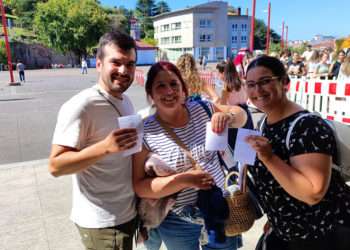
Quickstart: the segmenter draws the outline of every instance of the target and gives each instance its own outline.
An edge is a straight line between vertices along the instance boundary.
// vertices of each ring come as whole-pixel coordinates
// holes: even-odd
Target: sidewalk
[[[24,162],[5,165],[0,165],[0,250],[83,250],[78,233],[75,227],[69,219],[69,215],[71,206],[71,176],[55,178],[50,175],[47,170],[47,160],[37,160],[39,161]],[[244,234],[244,247],[240,250],[253,250],[260,234],[264,219],[261,219],[255,223],[254,227],[248,233]],[[141,245],[138,250],[144,249]]]

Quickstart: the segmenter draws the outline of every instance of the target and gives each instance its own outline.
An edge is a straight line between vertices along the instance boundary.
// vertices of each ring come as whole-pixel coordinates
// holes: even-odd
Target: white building
[[[241,48],[245,48],[249,46],[250,17],[240,14],[240,9],[236,15],[228,14],[228,3],[221,1],[213,1],[188,8],[162,14],[154,17],[153,22],[155,33],[154,38],[158,41],[159,55],[159,59],[174,61],[182,54],[187,52],[193,54],[196,59],[205,55],[208,61],[220,61],[225,59],[235,53]]]

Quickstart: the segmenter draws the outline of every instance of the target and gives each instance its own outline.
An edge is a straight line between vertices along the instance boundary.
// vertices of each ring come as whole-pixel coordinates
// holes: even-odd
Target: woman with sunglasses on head
[[[350,190],[338,172],[332,169],[332,162],[336,154],[336,143],[332,130],[323,119],[317,116],[303,116],[295,125],[290,136],[289,150],[286,145],[286,137],[290,126],[296,118],[308,112],[298,105],[288,99],[286,95],[289,79],[283,64],[278,59],[268,56],[261,56],[251,62],[247,69],[247,79],[245,86],[248,97],[254,105],[266,114],[266,118],[261,127],[263,136],[249,136],[246,140],[257,151],[257,158],[254,165],[248,168],[254,180],[256,188],[256,196],[267,214],[269,231],[266,250],[331,250],[340,250],[350,249],[350,215]]]
[[[158,62],[149,69],[145,86],[147,96],[152,100],[157,112],[144,121],[144,143],[142,151],[133,156],[133,183],[136,194],[142,198],[157,199],[171,195],[176,194],[175,204],[161,224],[157,227],[150,230],[149,239],[145,241],[145,245],[148,250],[158,250],[163,241],[168,250],[200,250],[200,237],[203,227],[203,216],[198,209],[197,202],[199,190],[211,189],[213,184],[222,189],[224,185],[224,175],[221,169],[217,151],[205,151],[206,124],[210,119],[204,107],[198,102],[186,100],[188,92],[185,82],[176,66],[168,62]],[[206,103],[213,114],[211,120],[212,130],[217,133],[222,132],[225,126],[229,124],[236,127],[242,126],[246,120],[246,114],[240,107],[236,106],[227,107]],[[168,176],[150,177],[145,174],[144,165],[150,152],[157,154],[176,174]],[[209,233],[209,244],[203,243],[202,250],[217,249],[234,250],[241,246],[240,237],[227,237],[220,242],[211,242]],[[180,144],[174,139],[169,130],[173,132],[186,147],[193,159],[189,158]],[[201,170],[195,169],[193,160],[200,166]]]

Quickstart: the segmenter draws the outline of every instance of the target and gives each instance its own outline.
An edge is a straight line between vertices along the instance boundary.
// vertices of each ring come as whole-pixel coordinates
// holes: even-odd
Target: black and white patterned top
[[[349,216],[350,218],[350,190],[337,171],[333,170],[329,188],[324,198],[318,204],[311,206],[290,196],[280,185],[269,172],[262,162],[256,159],[254,166],[249,166],[249,170],[255,182],[256,195],[267,215],[269,221],[278,237],[284,240],[289,241],[300,239],[316,239],[323,236],[334,229],[337,223],[350,225]],[[289,164],[289,157],[302,154],[311,153],[321,153],[334,156],[336,153],[336,143],[331,129],[322,118],[314,116],[307,116],[302,118],[298,121],[293,129],[290,140],[290,151],[286,147],[286,136],[289,128],[294,119],[308,111],[301,111],[273,124],[269,125],[265,123],[262,134],[269,139],[273,149],[273,153],[280,157],[284,161]]]
[[[190,121],[183,127],[175,128],[174,131],[181,141],[190,149],[192,156],[201,167],[212,175],[217,186],[223,189],[225,177],[221,169],[219,159],[216,151],[206,151],[205,148],[206,124],[210,119],[204,108],[197,102],[188,101],[185,105],[190,115]],[[174,141],[160,125],[153,115],[147,118],[144,122],[144,135],[143,139],[145,147],[150,151],[158,154],[167,165],[179,173],[184,172],[192,168],[190,160],[188,159],[183,151]],[[176,202],[172,210],[176,212],[180,211],[183,206],[196,204],[198,190],[190,187],[179,192],[176,198]],[[206,103],[212,112],[213,114],[213,108],[210,103]]]

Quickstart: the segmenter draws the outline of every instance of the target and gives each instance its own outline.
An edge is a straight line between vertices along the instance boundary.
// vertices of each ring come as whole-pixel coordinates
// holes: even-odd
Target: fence
[[[317,111],[325,118],[343,123],[343,124],[350,125],[350,82],[344,82],[333,80],[311,80],[297,79],[293,78],[289,85],[288,98],[304,107],[306,109],[310,111]],[[204,84],[208,84],[215,88],[215,83],[216,73],[205,71],[200,71],[200,78]],[[145,79],[145,75],[143,71],[137,68],[135,76],[135,81],[144,87]]]
[[[288,97],[293,101],[299,104],[309,110],[318,112],[325,118],[343,123],[344,124],[350,125],[350,83],[332,80],[312,80],[292,79],[289,86]]]

